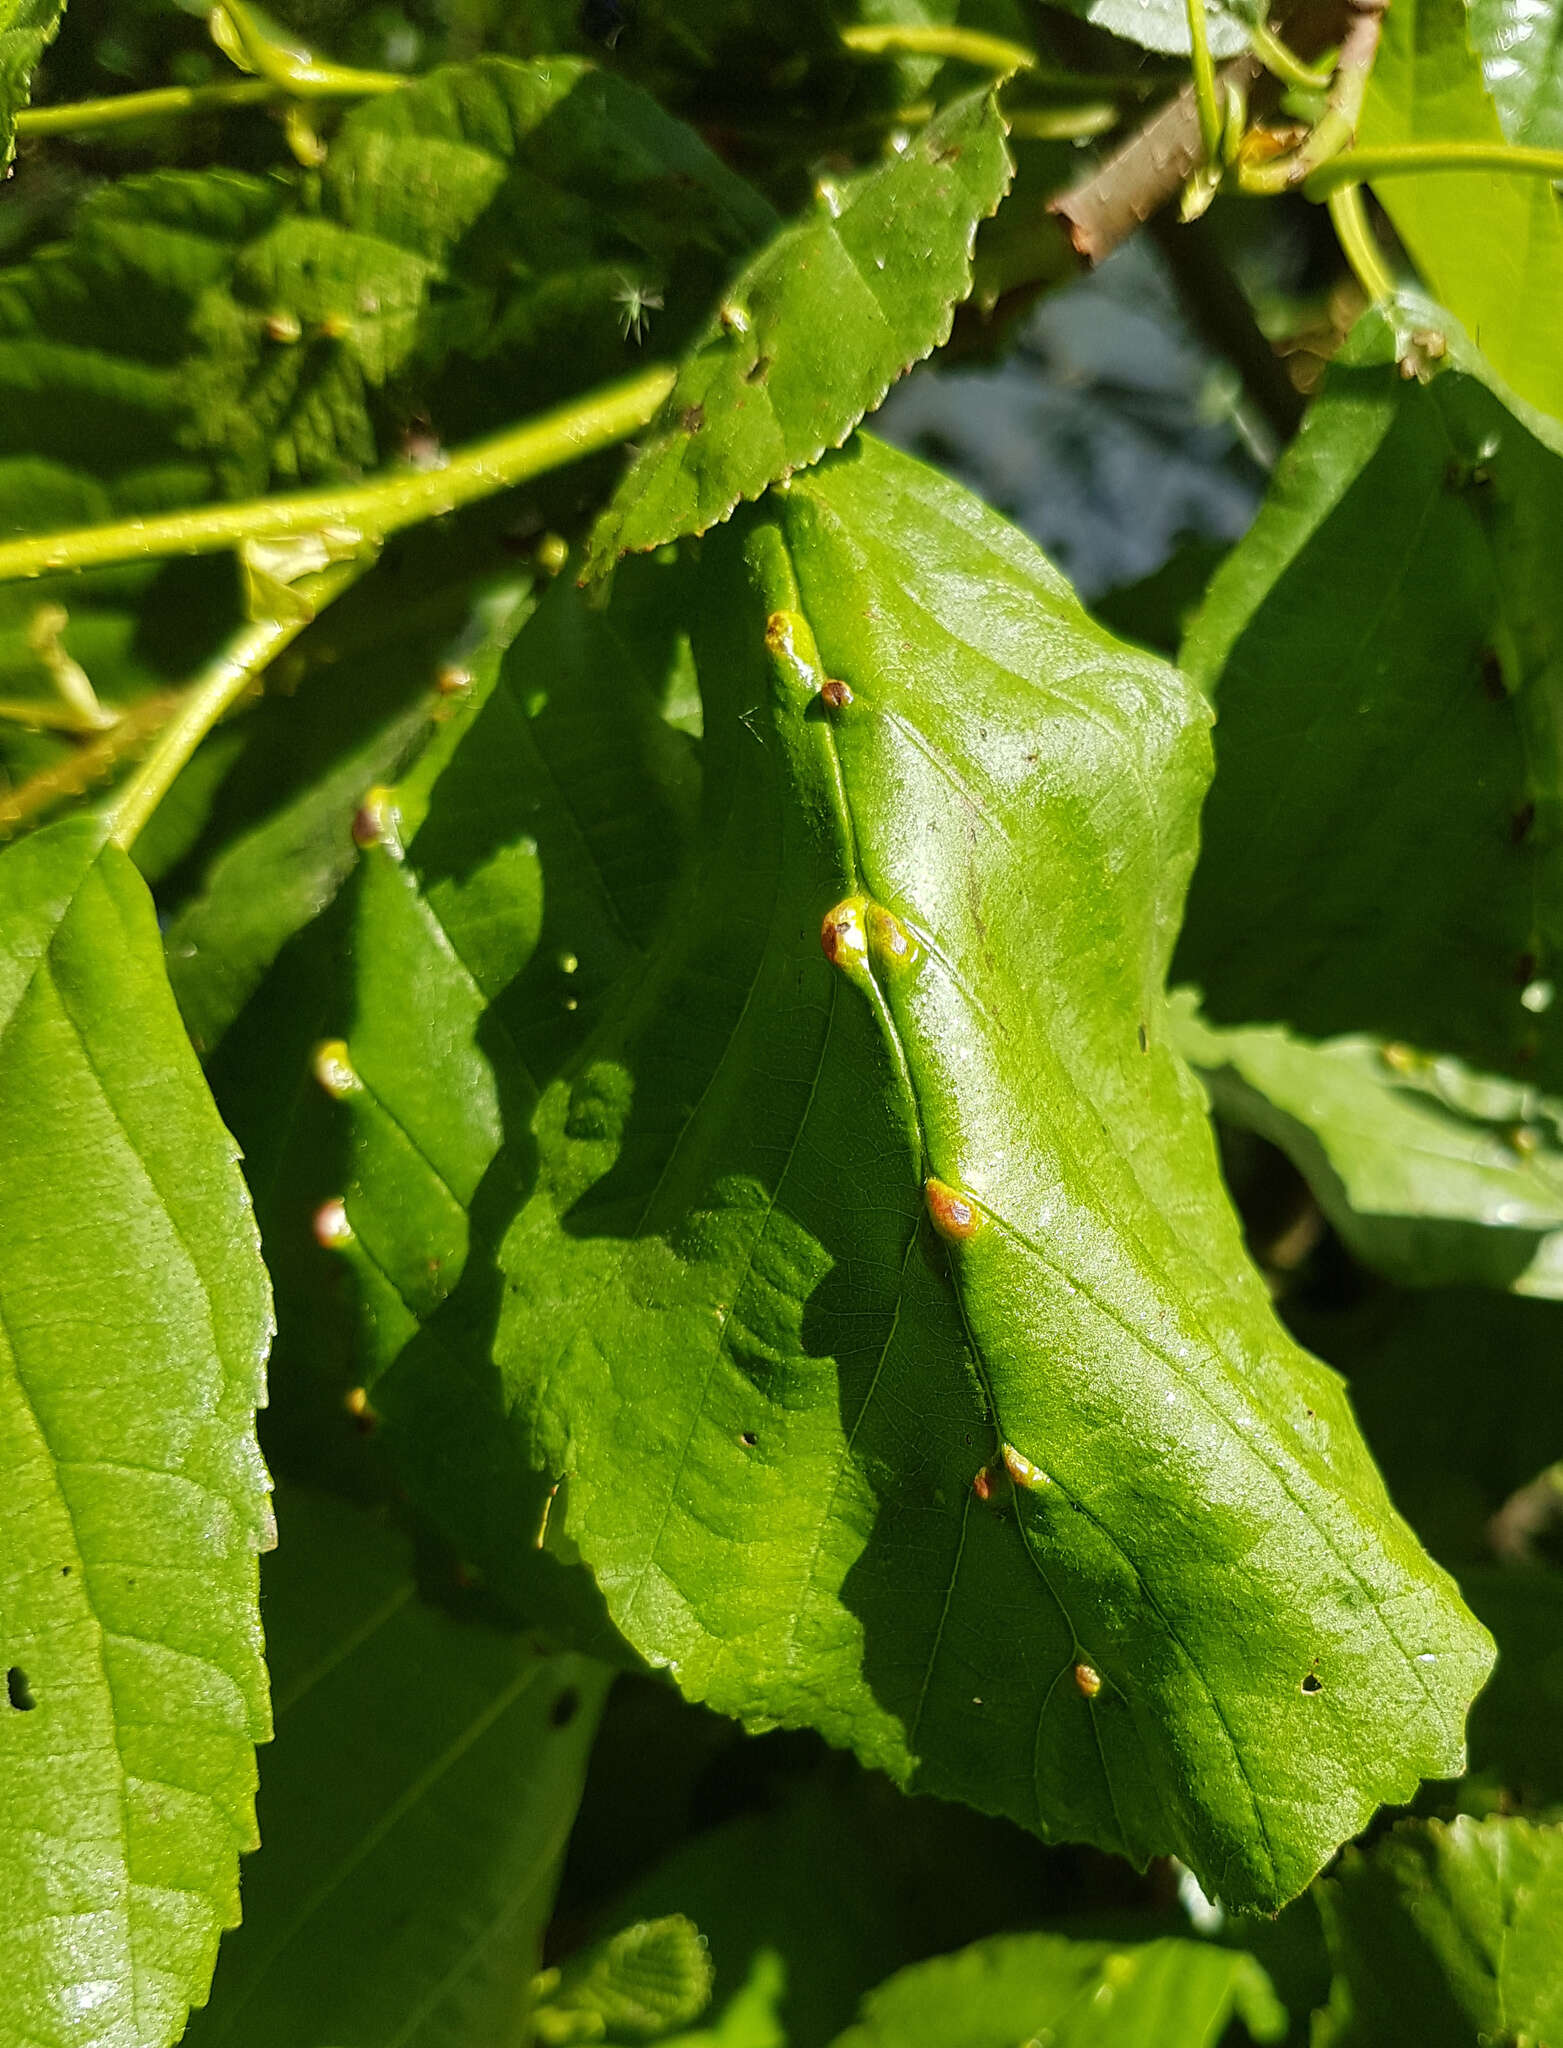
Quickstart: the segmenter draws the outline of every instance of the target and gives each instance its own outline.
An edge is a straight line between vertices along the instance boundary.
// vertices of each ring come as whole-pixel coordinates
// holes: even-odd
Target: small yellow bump
[[[298,318],[290,311],[280,310],[267,315],[263,323],[264,331],[268,339],[275,343],[287,345],[295,344],[301,339],[302,329]]]
[[[385,786],[375,786],[368,791],[353,820],[352,835],[356,843],[364,849],[382,843],[393,853],[400,853],[398,833],[399,814],[394,791]]]
[[[1387,1042],[1381,1047],[1380,1056],[1384,1064],[1396,1073],[1409,1074],[1415,1071],[1419,1063],[1418,1056],[1412,1047],[1399,1042]]]
[[[435,690],[442,697],[450,697],[465,694],[472,688],[474,678],[470,669],[458,662],[447,662],[440,665],[435,675]]]
[[[1033,1490],[1052,1485],[1050,1476],[1006,1441],[1002,1453],[1004,1467],[1015,1485]]]
[[[811,697],[819,693],[824,677],[813,633],[807,621],[800,613],[779,609],[768,617],[765,632],[765,642],[779,680]]]
[[[1507,1132],[1507,1141],[1511,1149],[1522,1157],[1532,1157],[1540,1148],[1540,1137],[1535,1128],[1518,1123]]]
[[[1075,1664],[1073,1671],[1074,1680],[1078,1689],[1085,1698],[1090,1699],[1094,1698],[1101,1692],[1103,1681],[1101,1675],[1097,1669],[1088,1662],[1080,1661]]]
[[[551,532],[544,535],[537,547],[536,560],[538,568],[545,574],[551,577],[557,576],[564,567],[568,557],[568,545],[562,536]]]
[[[322,1041],[315,1049],[311,1063],[314,1078],[327,1093],[339,1100],[356,1091],[362,1085],[351,1063],[346,1042],[339,1038]]]
[[[936,1230],[948,1241],[963,1242],[971,1238],[979,1228],[980,1220],[976,1207],[968,1197],[936,1177],[929,1177],[925,1183],[925,1194],[928,1213]]]
[[[893,971],[914,966],[920,956],[920,949],[906,925],[893,913],[881,905],[871,904],[867,911],[867,930],[869,951],[876,966]]]

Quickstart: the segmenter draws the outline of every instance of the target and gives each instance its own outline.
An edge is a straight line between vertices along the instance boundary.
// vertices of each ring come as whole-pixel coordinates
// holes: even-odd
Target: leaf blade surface
[[[801,480],[701,558],[723,563],[694,635],[706,713],[706,833],[669,939],[538,1108],[539,1184],[501,1250],[510,1285],[496,1352],[517,1406],[529,1406],[562,1514],[627,1638],[695,1697],[752,1719],[810,1722],[905,1781],[1138,1857],[1175,1847],[1224,1898],[1279,1903],[1398,1785],[1458,1766],[1463,1708],[1490,1655],[1444,1579],[1394,1517],[1333,1379],[1274,1326],[1219,1190],[1198,1095],[1167,1041],[1161,988],[1205,765],[1204,713],[1166,669],[1095,630],[1042,557],[961,491],[870,442]],[[953,1244],[928,1229],[923,1181],[955,1190],[930,1204]]]
[[[0,958],[0,1302],[7,1471],[0,1638],[36,1709],[2,1717],[0,1912],[8,1972],[0,2039],[165,2048],[206,1994],[220,1928],[237,1919],[237,1854],[253,1845],[254,1744],[270,1734],[256,1590],[256,1552],[267,1538],[270,1506],[253,1429],[271,1326],[268,1288],[233,1148],[207,1096],[163,976],[156,922],[141,879],[95,820],[77,819],[21,842],[0,860],[5,953]]]

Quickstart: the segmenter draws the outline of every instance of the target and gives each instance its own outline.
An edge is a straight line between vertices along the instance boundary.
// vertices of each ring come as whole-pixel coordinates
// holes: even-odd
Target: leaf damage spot
[[[553,1703],[549,1713],[550,1724],[557,1729],[566,1727],[575,1717],[580,1705],[580,1695],[574,1687],[569,1687],[560,1693]]]
[[[859,903],[854,899],[846,899],[827,912],[821,926],[820,943],[826,958],[833,966],[849,971],[861,968],[866,964],[868,953],[868,938]]]
[[[827,707],[834,711],[839,711],[851,705],[854,700],[854,694],[850,687],[844,680],[837,678],[827,678],[821,686],[820,695]]]
[[[1103,1682],[1100,1672],[1089,1662],[1083,1660],[1076,1663],[1073,1668],[1073,1678],[1078,1690],[1086,1699],[1094,1699],[1101,1691]]]
[[[1301,1680],[1300,1691],[1306,1695],[1315,1695],[1323,1690],[1323,1682],[1316,1673],[1309,1671]]]
[[[1006,1441],[1002,1453],[1004,1467],[1014,1484],[1028,1490],[1039,1490],[1053,1484],[1050,1476],[1041,1468]]]
[[[14,1665],[8,1669],[6,1676],[7,1694],[10,1706],[19,1713],[33,1711],[37,1703],[30,1686],[27,1674],[20,1666]]]

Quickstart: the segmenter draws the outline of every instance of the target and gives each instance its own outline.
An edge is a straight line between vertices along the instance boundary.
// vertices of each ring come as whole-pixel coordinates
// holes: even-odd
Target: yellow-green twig
[[[394,473],[360,484],[203,507],[30,536],[0,544],[0,582],[156,556],[218,552],[244,544],[318,533],[344,552],[481,499],[618,442],[649,422],[676,381],[672,368],[654,368],[454,452],[442,468]]]
[[[1361,186],[1353,184],[1339,187],[1328,196],[1328,211],[1342,249],[1370,304],[1381,303],[1394,295],[1394,281],[1383,261],[1366,213]]]
[[[1451,141],[1414,143],[1349,150],[1310,171],[1303,188],[1308,197],[1322,199],[1341,187],[1391,176],[1454,172],[1495,171],[1563,180],[1563,150],[1496,143]]]

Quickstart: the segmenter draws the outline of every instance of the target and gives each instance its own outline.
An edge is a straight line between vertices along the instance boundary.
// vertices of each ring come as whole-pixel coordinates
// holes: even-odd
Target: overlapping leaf
[[[254,1845],[254,1744],[270,1732],[258,1613],[256,1555],[268,1523],[267,1485],[253,1431],[271,1322],[248,1197],[167,990],[155,918],[142,880],[95,820],[79,818],[29,838],[0,860],[0,1428],[7,1482],[0,1510],[0,1660],[8,1669],[8,1705],[0,1709],[0,2041],[82,2048],[167,2048],[206,1993],[220,1930],[238,1919],[238,1853]]]
[[[1475,337],[1494,368],[1521,396],[1554,416],[1563,415],[1563,367],[1550,339],[1563,315],[1563,216],[1550,181],[1486,171],[1385,177],[1374,188],[1434,297]],[[1464,0],[1397,0],[1384,25],[1357,137],[1365,148],[1414,143],[1501,143],[1505,133],[1469,39]]]
[[[1256,2041],[1275,2041],[1285,2033],[1286,2017],[1258,1963],[1242,1951],[1171,1938],[1137,1946],[1073,1940],[1047,1933],[1001,1936],[905,1970],[866,1998],[859,2023],[840,2036],[834,2048],[1006,2048],[1016,2040],[1038,2039],[1055,2048],[1115,2048],[1153,2041],[1161,2048],[1210,2048],[1239,2017]]]
[[[1563,1977],[1558,1968],[1558,1929],[1563,1923],[1563,1829],[1534,1826],[1518,1818],[1460,1819],[1447,1826],[1434,1822],[1405,1822],[1367,1853],[1349,1852],[1335,1878],[1320,1888],[1320,1904],[1337,1973],[1330,2007],[1314,2037],[1322,2048],[1356,2048],[1393,2039],[1414,2040],[1431,2048],[1465,2048],[1474,2039],[1547,2042],[1563,2027]]]
[[[1563,146],[1563,14],[1554,0],[1473,0],[1468,12],[1468,30],[1508,141],[1544,149]]]
[[[1186,1001],[1174,1007],[1174,1029],[1180,1052],[1203,1074],[1219,1115],[1280,1145],[1307,1179],[1327,1217],[1358,1257],[1393,1278],[1415,1285],[1482,1283],[1558,1299],[1563,1287],[1563,1106],[1520,1084],[1474,1073],[1455,1060],[1418,1054],[1408,1047],[1356,1036],[1313,1044],[1271,1026],[1212,1030]]]
[[[405,1480],[468,1556],[507,1583],[527,1571],[546,1497],[507,1421],[491,1366],[494,1246],[535,1172],[530,1124],[538,1090],[580,1044],[615,981],[643,958],[680,868],[692,819],[693,761],[688,739],[664,721],[687,659],[680,622],[678,570],[652,562],[632,566],[611,612],[590,610],[569,581],[560,581],[514,643],[493,688],[457,749],[434,749],[400,788],[380,799],[385,834],[366,850],[352,907],[352,994],[325,1031],[343,1042],[320,1064],[321,1077],[344,1097],[352,1130],[339,1246],[355,1273],[369,1322],[362,1368],[387,1443]]]
[[[1362,1031],[1434,1050],[1556,1090],[1563,1078],[1555,992],[1563,933],[1563,815],[1554,737],[1563,685],[1563,594],[1552,561],[1563,502],[1563,435],[1506,393],[1447,316],[1420,300],[1366,315],[1338,360],[1254,527],[1221,569],[1184,648],[1184,665],[1216,700],[1218,773],[1203,816],[1201,851],[1176,971],[1203,989],[1207,1017],[1224,1024],[1283,1022],[1312,1038]],[[1401,376],[1395,359],[1416,333],[1440,336],[1444,350],[1426,384]]]
[[[493,58],[446,69],[347,114],[320,178],[171,172],[121,180],[90,195],[67,241],[0,275],[0,530],[39,531],[291,483],[319,483],[406,455],[435,462],[440,448],[624,373],[652,351],[677,351],[706,317],[731,266],[775,227],[775,214],[684,127],[637,90],[572,59],[529,64]],[[40,606],[67,608],[56,639],[111,705],[179,682],[218,643],[237,613],[232,570],[219,562],[132,568],[43,581],[0,593],[0,696],[35,701],[53,693],[38,633]],[[16,779],[70,756],[55,736],[8,737],[4,756]]]
[[[280,1547],[265,1569],[267,1637],[276,1703],[277,1741],[264,1756],[258,1809],[265,1851],[245,1868],[245,1925],[224,1944],[210,2007],[191,2024],[189,2043],[322,2048],[395,2039],[409,2048],[464,2048],[473,2041],[518,2039],[541,1960],[541,1944],[608,1674],[581,1657],[541,1655],[530,1641],[471,1619],[458,1620],[421,1600],[401,1540],[366,1515],[294,1490],[279,1494]]]
[[[562,1490],[553,1511],[593,1568],[620,1630],[694,1697],[757,1721],[810,1722],[908,1782],[1138,1856],[1175,1850],[1227,1899],[1275,1903],[1294,1892],[1379,1801],[1460,1764],[1463,1709],[1489,1661],[1484,1637],[1391,1511],[1334,1381],[1278,1331],[1225,1208],[1196,1088],[1169,1045],[1162,984],[1207,756],[1202,710],[1170,671],[1101,635],[1036,551],[954,486],[867,443],[704,549],[694,648],[704,700],[707,808],[696,869],[661,942],[536,1112],[537,1187],[506,1240],[497,1360]],[[931,1204],[957,1242],[929,1235],[923,1180],[950,1184]],[[844,902],[831,931],[845,974],[820,953],[820,916]],[[807,616],[825,667],[810,667]]]
[[[0,12],[0,172],[9,164],[14,150],[14,127],[16,115],[28,104],[32,75],[42,53],[57,32],[64,10],[64,0],[7,0]]]
[[[1186,55],[1190,48],[1187,8],[1180,0],[1067,0],[1070,9],[1103,30],[1154,51]],[[1206,0],[1207,40],[1214,56],[1232,57],[1247,48],[1261,12],[1248,0]]]
[[[971,288],[973,243],[978,224],[996,209],[1012,176],[1002,120],[990,92],[958,100],[881,166],[844,185],[822,187],[813,214],[783,231],[732,282],[715,317],[686,358],[657,428],[629,470],[594,534],[588,572],[604,572],[619,555],[704,531],[772,483],[817,460],[880,403],[892,382],[947,338],[955,306]]]

